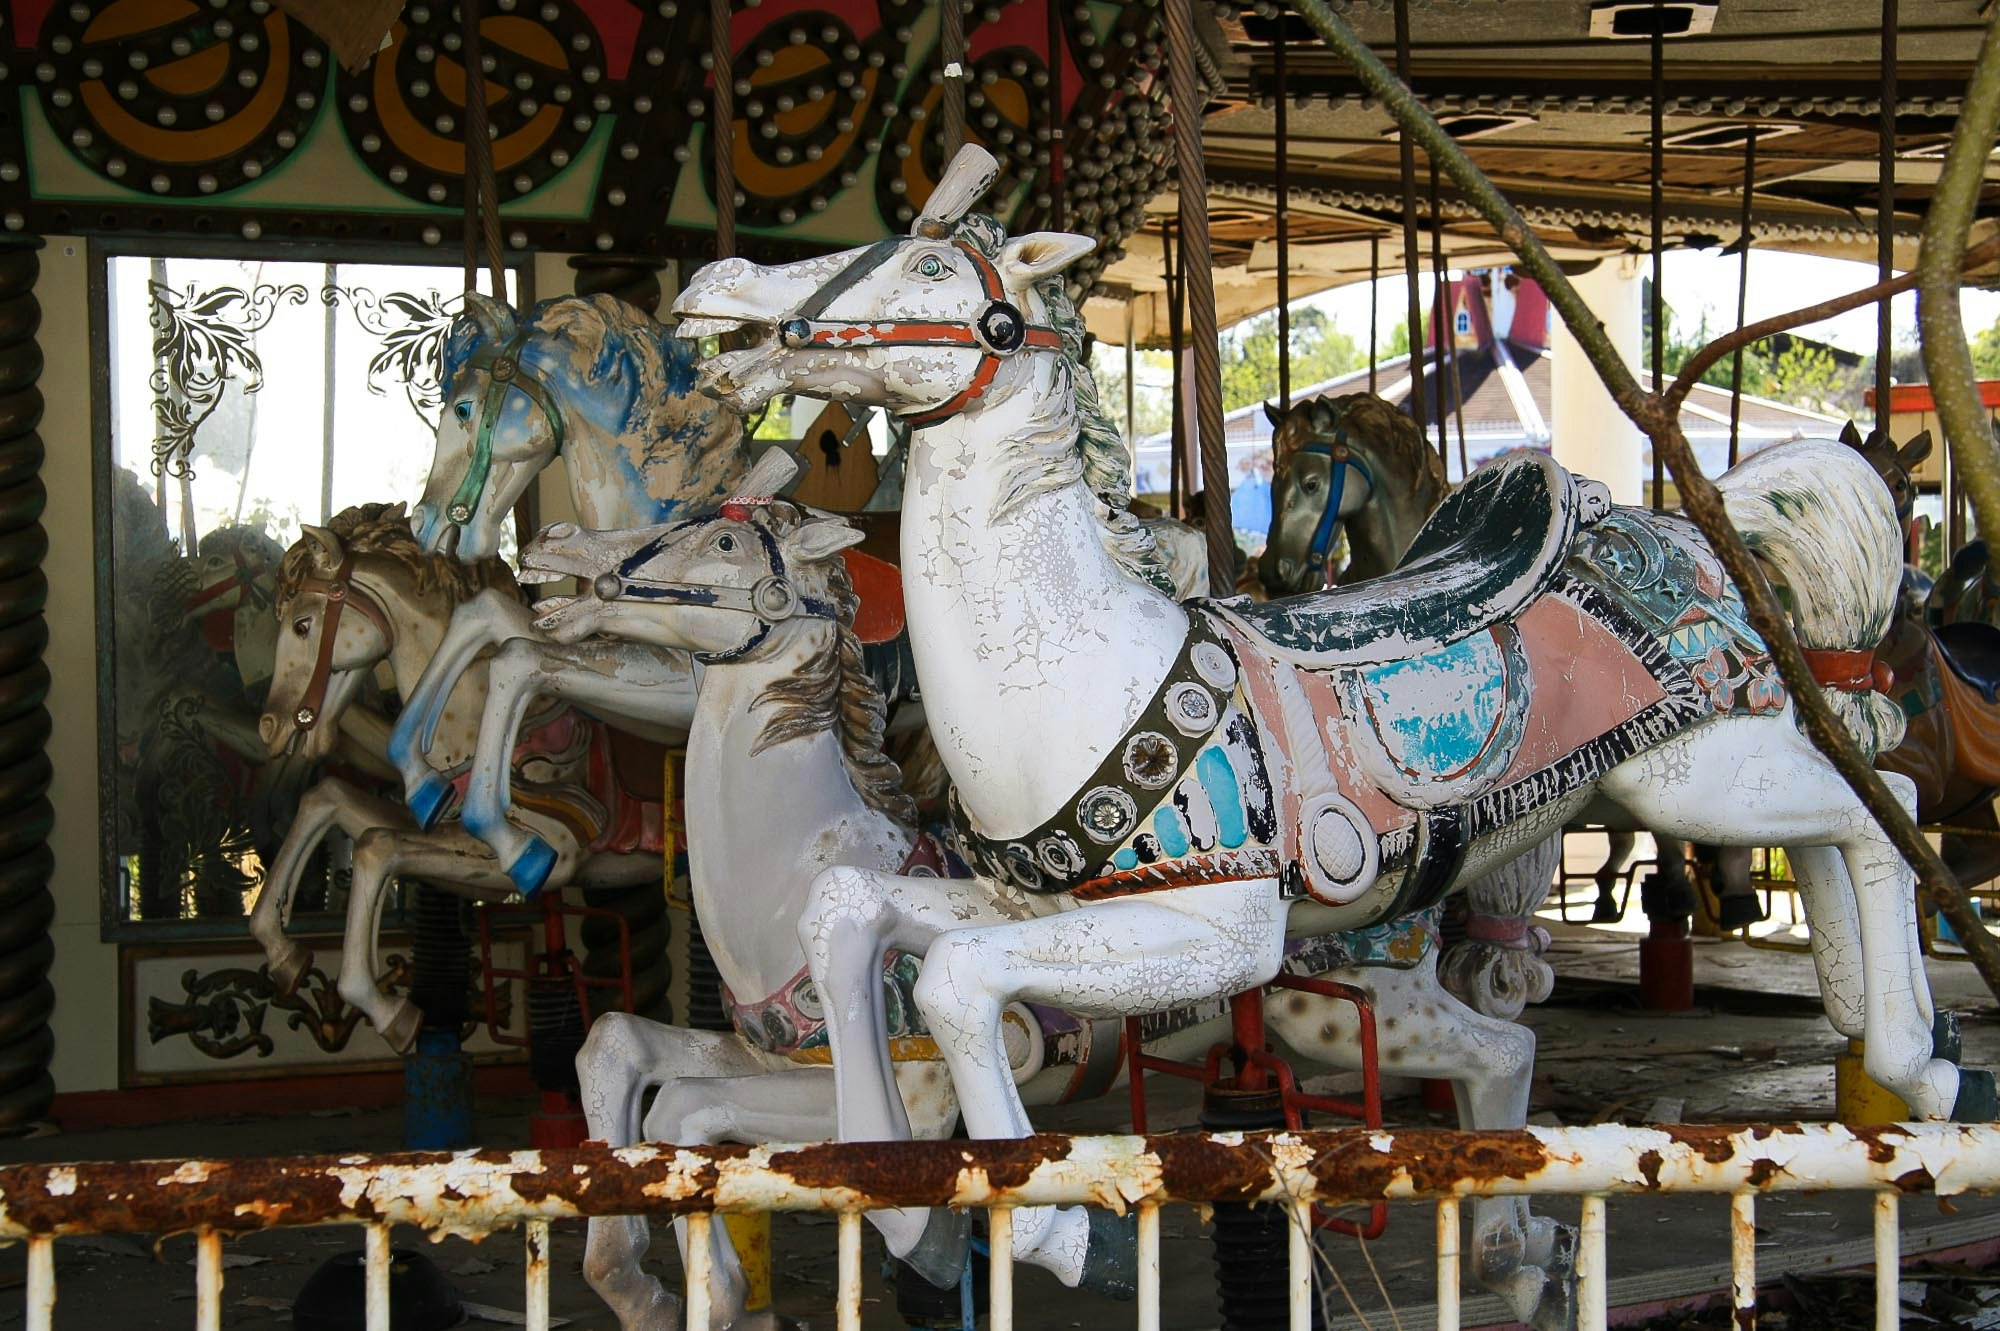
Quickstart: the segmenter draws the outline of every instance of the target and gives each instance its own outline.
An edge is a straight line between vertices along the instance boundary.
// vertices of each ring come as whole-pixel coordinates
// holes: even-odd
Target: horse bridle
[[[592,594],[601,601],[634,600],[664,601],[751,614],[759,623],[744,642],[723,652],[693,653],[694,659],[705,665],[723,663],[741,658],[761,645],[777,625],[798,616],[838,622],[839,614],[831,604],[799,592],[788,577],[781,550],[775,538],[763,527],[748,520],[750,500],[733,500],[717,513],[675,524],[622,561],[615,571],[600,574],[592,581]],[[692,529],[720,520],[738,521],[758,536],[769,572],[748,589],[709,584],[672,582],[638,577],[635,572]]]
[[[327,605],[322,625],[319,646],[312,673],[292,718],[300,733],[314,730],[323,717],[325,699],[333,674],[332,659],[343,610],[351,604],[374,624],[392,649],[395,641],[393,629],[380,604],[352,579],[353,553],[347,552],[331,579],[305,578],[298,585],[298,593],[318,592],[325,598]]]
[[[566,440],[565,422],[558,399],[521,364],[519,353],[529,334],[526,329],[519,331],[498,351],[490,341],[477,348],[465,363],[465,370],[486,369],[490,378],[481,399],[479,423],[466,473],[447,505],[445,516],[452,525],[462,527],[469,523],[486,485],[492,465],[492,432],[510,391],[519,390],[540,408],[551,430],[554,454],[560,455]]]
[[[1330,461],[1329,488],[1326,505],[1307,552],[1308,567],[1315,568],[1323,567],[1330,551],[1333,529],[1338,522],[1348,469],[1356,470],[1372,487],[1374,480],[1366,465],[1354,457],[1347,441],[1345,426],[1337,430],[1332,441],[1306,443],[1297,452],[1327,455]]]
[[[187,601],[184,613],[194,615],[204,606],[234,590],[240,590],[249,598],[253,609],[263,609],[266,603],[258,597],[254,577],[259,570],[251,564],[240,548],[231,551],[235,568],[234,572],[198,592]]]
[[[1021,310],[1008,300],[998,270],[988,258],[965,240],[953,238],[950,243],[966,256],[979,276],[987,304],[973,320],[899,320],[871,321],[822,318],[829,305],[901,249],[910,237],[892,237],[869,246],[777,327],[780,340],[787,349],[826,348],[840,350],[886,347],[927,347],[979,350],[980,364],[965,388],[940,405],[899,418],[916,428],[937,424],[961,413],[981,397],[993,381],[1003,361],[1024,350],[1063,350],[1060,334],[1050,326],[1029,324]]]

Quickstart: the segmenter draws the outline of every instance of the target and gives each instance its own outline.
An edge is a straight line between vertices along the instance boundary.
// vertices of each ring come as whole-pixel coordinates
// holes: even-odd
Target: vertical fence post
[[[1137,1300],[1137,1331],[1160,1331],[1160,1207],[1156,1204],[1146,1203],[1139,1206],[1137,1222],[1138,1283]]]
[[[1288,1229],[1289,1331],[1312,1331],[1313,1224],[1312,1205],[1310,1201],[1292,1202]]]
[[[197,1317],[196,1322],[198,1331],[220,1331],[221,1324],[222,1266],[222,1236],[214,1230],[205,1228],[198,1231],[196,1253]]]
[[[368,1331],[390,1331],[390,1317],[391,1230],[388,1225],[367,1226],[364,1249],[364,1324]]]
[[[27,1259],[27,1303],[25,1317],[25,1331],[51,1331],[56,1292],[53,1253],[54,1239],[47,1237],[36,1237],[29,1240]]]
[[[1738,1331],[1755,1331],[1757,1298],[1755,1263],[1755,1193],[1744,1192],[1731,1195],[1731,1245],[1732,1301],[1734,1324]]]
[[[1580,1331],[1606,1331],[1608,1312],[1608,1278],[1606,1268],[1606,1198],[1601,1195],[1587,1195],[1582,1199],[1578,1264],[1578,1324]]]
[[[1011,1207],[994,1207],[989,1214],[989,1331],[1013,1331],[1013,1232]]]
[[[526,1266],[524,1288],[526,1331],[550,1331],[550,1238],[548,1221],[530,1220],[525,1227]]]
[[[1896,1331],[1900,1324],[1899,1197],[1894,1191],[1880,1191],[1874,1196],[1874,1235],[1876,1290],[1876,1331]]]
[[[859,1331],[861,1324],[861,1213],[843,1210],[839,1217],[837,1257],[837,1331]]]
[[[685,1261],[685,1326],[706,1329],[710,1323],[710,1295],[712,1256],[711,1217],[709,1212],[692,1212],[687,1217]]]
[[[1459,1202],[1455,1197],[1439,1200],[1436,1210],[1436,1331],[1460,1331],[1460,1252],[1461,1230]]]

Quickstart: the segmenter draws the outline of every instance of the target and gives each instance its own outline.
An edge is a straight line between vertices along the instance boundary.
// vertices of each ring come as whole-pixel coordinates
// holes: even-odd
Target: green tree
[[[1235,325],[1221,334],[1221,375],[1225,412],[1276,398],[1278,387],[1278,340],[1275,310]],[[1333,328],[1327,313],[1311,306],[1294,308],[1290,319],[1291,383],[1295,390],[1345,373],[1366,362],[1353,339]]]
[[[1971,341],[1971,350],[1976,372],[1981,379],[2000,379],[2000,321],[1977,334]]]

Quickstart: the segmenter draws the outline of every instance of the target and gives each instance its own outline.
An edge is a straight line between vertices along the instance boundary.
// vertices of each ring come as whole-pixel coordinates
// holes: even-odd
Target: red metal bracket
[[[1335,981],[1286,975],[1282,972],[1265,987],[1231,996],[1232,1043],[1213,1045],[1201,1065],[1144,1054],[1141,1044],[1141,1018],[1126,1017],[1124,1035],[1133,1128],[1141,1136],[1148,1132],[1144,1073],[1157,1072],[1211,1085],[1223,1080],[1222,1059],[1230,1058],[1237,1083],[1246,1090],[1262,1089],[1274,1079],[1288,1130],[1303,1130],[1307,1111],[1358,1120],[1370,1130],[1382,1127],[1380,1066],[1375,1013],[1369,996],[1357,987]],[[1301,1089],[1289,1064],[1270,1051],[1264,1028],[1263,1003],[1267,992],[1278,989],[1306,992],[1351,1003],[1357,1010],[1363,1081],[1361,1101],[1310,1094]],[[1315,1207],[1315,1226],[1372,1240],[1384,1231],[1387,1221],[1386,1201],[1372,1202],[1366,1220],[1359,1221],[1333,1216]]]
[[[496,981],[517,980],[527,983],[565,978],[574,986],[586,1030],[592,1018],[588,995],[591,988],[617,988],[623,1012],[634,1009],[630,924],[620,912],[609,908],[567,903],[558,889],[545,889],[534,902],[515,904],[482,903],[479,912],[486,1026],[496,1044],[527,1048],[530,1037],[512,1035],[504,1029],[499,1017]],[[617,929],[620,966],[617,976],[594,976],[584,973],[580,959],[568,948],[566,919],[594,918],[611,920]],[[541,927],[542,949],[532,953],[523,968],[497,967],[493,954],[493,930],[496,919],[503,925],[510,922]]]

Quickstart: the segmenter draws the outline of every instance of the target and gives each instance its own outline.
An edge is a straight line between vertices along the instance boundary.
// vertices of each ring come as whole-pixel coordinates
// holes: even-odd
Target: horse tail
[[[1903,571],[1902,536],[1891,495],[1870,464],[1856,451],[1833,440],[1802,440],[1761,450],[1718,480],[1728,516],[1769,572],[1802,646],[1811,649],[1850,651],[1875,649],[1889,631]],[[1871,758],[1901,742],[1905,721],[1900,707],[1882,693],[1828,689],[1826,699],[1856,741]]]

